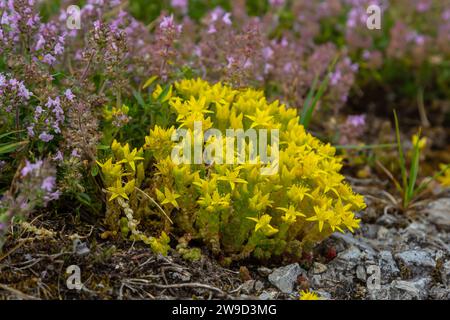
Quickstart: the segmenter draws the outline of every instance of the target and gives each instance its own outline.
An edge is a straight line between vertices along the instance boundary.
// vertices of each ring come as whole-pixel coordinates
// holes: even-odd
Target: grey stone
[[[446,253],[444,251],[440,250],[436,250],[434,255],[434,259],[437,261],[439,259],[445,259],[446,255]]]
[[[327,266],[323,264],[316,262],[314,262],[313,267],[313,274],[320,274],[325,272],[326,270],[327,272]]]
[[[389,232],[389,231],[386,227],[382,226],[381,225],[377,232],[377,239],[379,240],[383,240],[387,238],[388,238]]]
[[[363,230],[364,234],[365,237],[370,239],[374,239],[377,237],[377,233],[379,228],[379,226],[375,224],[369,224],[365,225]]]
[[[254,290],[257,292],[261,292],[264,288],[265,287],[263,282],[258,280],[257,280],[254,285]]]
[[[314,275],[310,278],[311,284],[313,287],[317,287],[321,286],[321,282],[322,278],[321,275]]]
[[[363,265],[358,265],[356,269],[356,276],[359,280],[364,281],[366,281],[367,276],[365,268]]]
[[[259,299],[262,300],[271,300],[275,298],[277,294],[276,292],[272,291],[264,291],[259,295]]]
[[[428,214],[428,220],[432,223],[438,228],[443,230],[450,231],[450,198],[442,198],[429,203],[426,209],[426,213]]]
[[[412,231],[420,235],[425,234],[429,231],[427,227],[427,224],[415,221],[415,222],[410,223],[406,228],[405,230]]]
[[[427,236],[427,232],[428,230],[425,224],[416,222],[413,222],[402,232],[410,242],[417,242],[417,241],[421,242],[426,240]]]
[[[434,268],[436,264],[434,260],[429,252],[424,250],[408,250],[395,254],[395,258],[399,261],[416,275],[422,274],[425,270],[430,270]]]
[[[334,292],[338,287],[347,287],[351,286],[354,282],[354,270],[340,269],[335,267],[344,267],[348,265],[344,264],[340,264],[336,265],[335,261],[327,266],[327,271],[321,274],[312,275],[310,279],[310,283],[311,287],[318,289],[323,289],[330,292]]]
[[[259,274],[263,277],[267,277],[272,271],[272,270],[266,267],[259,267],[257,270]]]
[[[421,278],[412,281],[394,280],[391,284],[391,299],[398,300],[426,299],[428,295],[427,285],[428,286],[432,280],[429,278]]]
[[[294,263],[280,268],[275,269],[269,276],[268,278],[272,285],[276,287],[284,293],[290,293],[292,292],[297,281],[297,277],[301,274],[306,272],[300,267],[298,263]]]
[[[400,271],[396,264],[391,252],[389,251],[383,250],[385,251],[380,251],[379,256],[379,263],[381,275],[381,283],[384,284],[390,282],[396,277],[399,275]]]
[[[351,246],[354,246],[368,253],[373,255],[376,253],[375,251],[369,243],[366,242],[364,238],[358,237],[354,237],[354,236],[350,234],[346,234],[338,233],[337,232],[332,234],[332,238],[338,239],[341,240]],[[338,252],[345,251],[344,248],[338,248],[338,245],[336,245],[336,249]]]
[[[347,269],[350,269],[357,265],[360,261],[362,257],[362,253],[357,247],[353,246],[351,246],[351,247],[344,251],[339,253],[336,258],[338,262],[345,265]]]

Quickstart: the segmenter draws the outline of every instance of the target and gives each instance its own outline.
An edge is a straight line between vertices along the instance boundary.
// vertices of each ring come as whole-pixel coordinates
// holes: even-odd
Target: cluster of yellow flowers
[[[114,140],[111,147],[113,155],[102,163],[98,161],[97,163],[101,169],[101,176],[108,195],[108,201],[106,211],[106,224],[112,229],[104,234],[104,236],[116,236],[120,233],[126,237],[131,233],[130,239],[135,240],[139,240],[151,246],[155,252],[166,254],[169,248],[170,239],[163,230],[159,238],[151,237],[146,236],[143,232],[139,231],[137,227],[140,221],[136,217],[135,212],[129,203],[138,204],[136,190],[144,192],[138,188],[142,183],[145,177],[143,157],[143,153],[142,149],[131,149],[128,143],[123,145]],[[121,216],[122,210],[125,216]]]
[[[171,115],[174,126],[165,129],[157,125],[151,129],[141,149],[134,149],[114,143],[112,147],[116,161],[108,160],[101,166],[108,186],[109,199],[113,201],[118,198],[127,199],[133,189],[145,184],[145,193],[156,199],[161,207],[153,209],[153,214],[162,211],[173,221],[174,225],[164,224],[165,230],[203,240],[214,252],[235,259],[245,258],[253,253],[257,258],[268,258],[274,255],[302,255],[302,249],[309,249],[336,231],[353,231],[360,226],[354,212],[365,208],[363,197],[354,193],[339,172],[341,168],[341,160],[335,156],[335,149],[328,144],[324,144],[307,132],[299,122],[297,111],[275,101],[268,103],[263,92],[250,89],[240,90],[218,83],[212,85],[200,79],[178,81],[166,91],[162,105],[163,111]],[[194,123],[201,121],[203,131],[214,127],[225,133],[225,129],[279,129],[279,172],[273,175],[260,175],[261,164],[240,163],[230,164],[208,163],[203,164],[175,163],[170,154],[177,143],[171,140],[176,128],[194,129]],[[156,98],[164,91],[158,86],[152,95]],[[217,142],[210,138],[204,142],[205,146]],[[250,143],[245,143],[246,151],[250,148]]]
[[[138,150],[135,148],[131,151],[128,143],[123,146],[114,140],[111,148],[113,152],[113,156],[103,163],[97,161],[97,164],[101,167],[104,182],[110,195],[109,201],[111,201],[118,197],[129,200],[128,195],[133,192],[136,184],[136,177],[138,177],[138,184],[144,179],[144,168],[142,160],[144,161],[142,149]],[[126,179],[126,184],[122,181]]]

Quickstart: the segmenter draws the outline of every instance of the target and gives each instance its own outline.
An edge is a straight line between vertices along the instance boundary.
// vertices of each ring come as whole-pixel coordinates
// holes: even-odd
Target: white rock
[[[297,277],[301,274],[306,272],[300,267],[298,263],[293,264],[289,265],[276,269],[270,274],[268,278],[272,285],[276,287],[284,293],[292,293],[292,292],[297,281]]]
[[[443,198],[432,202],[427,206],[426,212],[428,215],[428,219],[437,227],[445,230],[450,231],[450,198]]]
[[[425,299],[428,295],[427,287],[432,280],[429,278],[423,278],[411,281],[396,280],[391,283],[391,299],[398,300]]]

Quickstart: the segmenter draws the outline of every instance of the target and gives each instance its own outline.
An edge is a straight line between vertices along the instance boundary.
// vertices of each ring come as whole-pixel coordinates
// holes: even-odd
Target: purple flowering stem
[[[90,56],[88,63],[85,69],[84,70],[80,80],[80,82],[84,81],[91,64],[94,56],[94,54],[93,52]]]

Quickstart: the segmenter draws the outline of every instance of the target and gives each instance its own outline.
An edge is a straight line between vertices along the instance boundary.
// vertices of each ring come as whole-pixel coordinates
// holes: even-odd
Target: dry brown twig
[[[0,289],[2,289],[9,292],[17,297],[21,299],[30,300],[40,300],[39,298],[32,296],[26,294],[18,290],[8,286],[9,285],[1,284],[0,285]]]
[[[209,285],[201,283],[193,282],[186,283],[168,284],[164,284],[154,283],[144,279],[139,279],[126,279],[123,281],[127,284],[142,285],[152,286],[156,287],[160,289],[191,288],[197,288],[209,290],[217,293],[220,295],[225,297],[229,299],[234,299],[229,294],[216,287]]]

